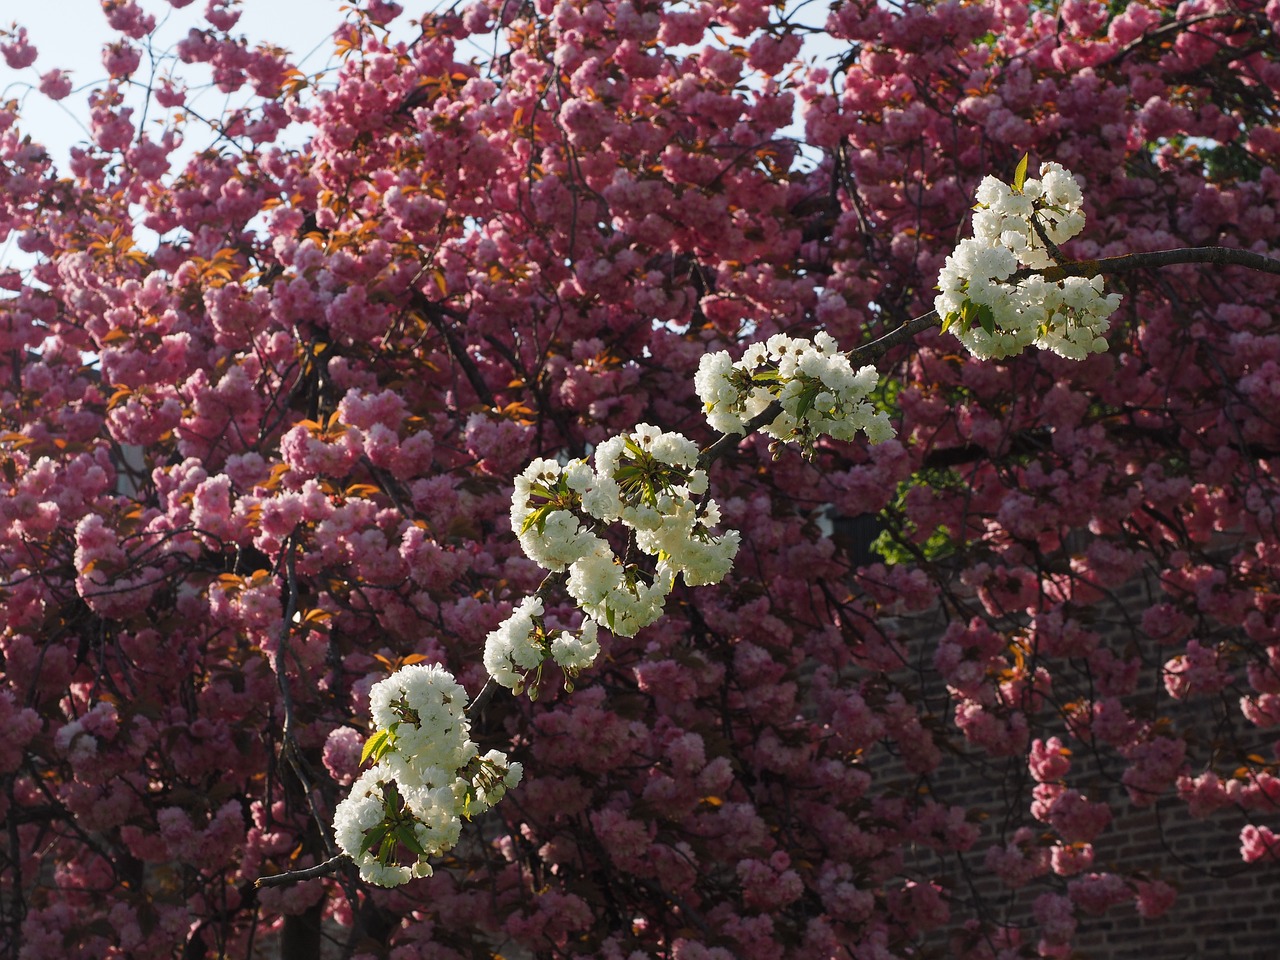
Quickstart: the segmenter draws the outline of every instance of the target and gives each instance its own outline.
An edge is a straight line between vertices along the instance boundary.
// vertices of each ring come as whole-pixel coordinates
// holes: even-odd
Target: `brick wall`
[[[1180,893],[1174,906],[1161,918],[1144,920],[1132,905],[1117,906],[1099,918],[1080,914],[1075,957],[1099,960],[1210,958],[1217,960],[1268,960],[1280,957],[1280,863],[1245,864],[1240,858],[1238,831],[1249,820],[1229,809],[1206,819],[1193,819],[1181,799],[1168,794],[1152,807],[1138,808],[1131,804],[1119,779],[1125,763],[1108,749],[1091,756],[1076,744],[1067,785],[1084,789],[1092,799],[1111,801],[1116,818],[1094,843],[1094,870],[1141,871],[1173,885]],[[1002,887],[982,866],[988,847],[1008,842],[1019,825],[1048,832],[1027,810],[1032,783],[1023,757],[992,760],[968,749],[950,721],[951,701],[931,665],[934,646],[946,622],[938,609],[890,625],[911,639],[915,694],[950,734],[951,753],[926,783],[905,773],[890,752],[879,747],[867,756],[867,768],[881,784],[915,792],[927,791],[940,801],[960,804],[981,812],[982,837],[969,854],[942,864],[927,850],[907,850],[908,861],[927,875],[940,871],[949,876],[957,917],[984,915],[1004,922],[1027,923],[1035,896],[1066,885],[1061,878],[1047,877],[1015,892]],[[1158,592],[1149,581],[1128,583],[1108,602],[1090,610],[1094,628],[1115,651],[1143,658],[1141,688],[1125,702],[1148,716],[1171,716],[1174,733],[1188,736],[1191,772],[1201,772],[1217,741],[1230,740],[1230,756],[1253,750],[1271,756],[1266,738],[1239,717],[1238,693],[1186,702],[1173,701],[1163,688],[1161,666],[1177,649],[1158,647],[1137,629],[1130,610],[1144,608]],[[1047,710],[1033,725],[1033,736],[1046,737],[1059,732]],[[937,956],[948,955],[944,941],[928,945]]]

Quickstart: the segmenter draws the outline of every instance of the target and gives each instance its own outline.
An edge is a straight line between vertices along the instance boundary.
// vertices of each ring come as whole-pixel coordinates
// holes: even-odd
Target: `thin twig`
[[[285,885],[331,875],[337,872],[344,862],[349,860],[348,854],[340,853],[327,860],[308,868],[258,878],[253,882],[256,889]]]
[[[473,718],[482,711],[498,690],[499,684],[490,676],[480,691],[464,711],[469,720]]]

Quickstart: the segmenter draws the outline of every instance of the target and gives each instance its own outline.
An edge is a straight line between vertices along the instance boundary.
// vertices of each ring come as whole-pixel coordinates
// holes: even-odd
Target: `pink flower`
[[[28,41],[28,33],[25,27],[19,27],[15,30],[6,32],[9,39],[5,42],[0,43],[0,54],[11,69],[20,70],[34,63],[37,58],[37,49]]]
[[[335,728],[329,735],[325,742],[322,759],[325,767],[337,783],[345,785],[351,783],[359,773],[360,759],[365,737],[352,728],[343,726]]]
[[[1070,769],[1070,751],[1065,748],[1058,737],[1051,737],[1047,742],[1039,739],[1033,741],[1028,762],[1032,775],[1037,781],[1042,783],[1061,780]]]
[[[112,29],[124,34],[134,40],[140,39],[153,30],[156,24],[155,17],[144,12],[135,0],[104,0],[103,10]]]
[[[1265,858],[1280,858],[1280,838],[1270,828],[1251,824],[1244,827],[1240,832],[1241,854],[1243,861],[1252,863]]]
[[[73,86],[69,74],[65,71],[58,69],[54,69],[42,75],[39,86],[41,92],[53,100],[61,100],[71,93]]]
[[[103,64],[112,78],[122,78],[131,75],[139,66],[141,59],[141,50],[126,41],[120,41],[104,47],[103,56]]]
[[[1178,895],[1174,887],[1163,881],[1137,881],[1138,892],[1136,899],[1136,907],[1140,916],[1146,919],[1154,919],[1164,915],[1172,905]]]

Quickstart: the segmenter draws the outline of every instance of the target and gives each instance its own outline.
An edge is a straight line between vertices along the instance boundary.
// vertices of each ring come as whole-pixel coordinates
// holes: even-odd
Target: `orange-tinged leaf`
[[[107,407],[109,411],[114,409],[133,395],[133,390],[128,387],[119,387],[108,400]]]

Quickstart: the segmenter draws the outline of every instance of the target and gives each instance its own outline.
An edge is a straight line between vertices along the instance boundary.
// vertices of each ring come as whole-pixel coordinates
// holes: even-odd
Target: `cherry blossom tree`
[[[1160,861],[1117,862],[1104,845],[1121,817],[1183,810],[1254,870],[1279,856],[1275,726],[1280,723],[1280,333],[1275,326],[1280,231],[1278,2],[834,4],[825,18],[778,3],[544,0],[424,10],[365,0],[335,29],[335,68],[305,75],[282,49],[246,43],[231,2],[208,0],[203,25],[166,53],[151,43],[163,3],[105,0],[104,80],[86,85],[13,26],[0,51],[31,89],[0,109],[0,222],[23,256],[0,274],[0,592],[2,940],[11,957],[490,957],[706,958],[1067,956],[1082,921],[1111,909],[1159,918],[1178,893]],[[735,388],[781,376],[780,336],[872,368],[829,413],[857,414],[862,431],[807,432]],[[469,821],[419,833],[409,814],[426,800],[386,793],[361,767],[412,740],[428,709],[453,725],[439,763],[399,756],[431,792],[427,767],[465,774]],[[634,516],[633,534],[561,530],[550,504],[612,503],[586,462],[662,485],[697,551],[667,570],[679,539]],[[392,811],[359,860],[417,861],[391,890],[359,878],[333,814],[345,802]],[[61,165],[23,133],[22,112],[86,96],[91,136]],[[579,537],[636,570],[610,595],[548,545]],[[974,213],[1036,204],[1017,165],[1029,153],[1047,205],[1083,206],[1017,230]],[[639,601],[667,575],[661,618],[617,615],[619,589]],[[189,102],[206,81],[243,104],[206,117]],[[814,32],[838,42],[839,61],[813,63],[804,42]],[[1035,328],[1019,326],[1030,301],[1053,309]],[[522,660],[531,637],[550,658]]]

